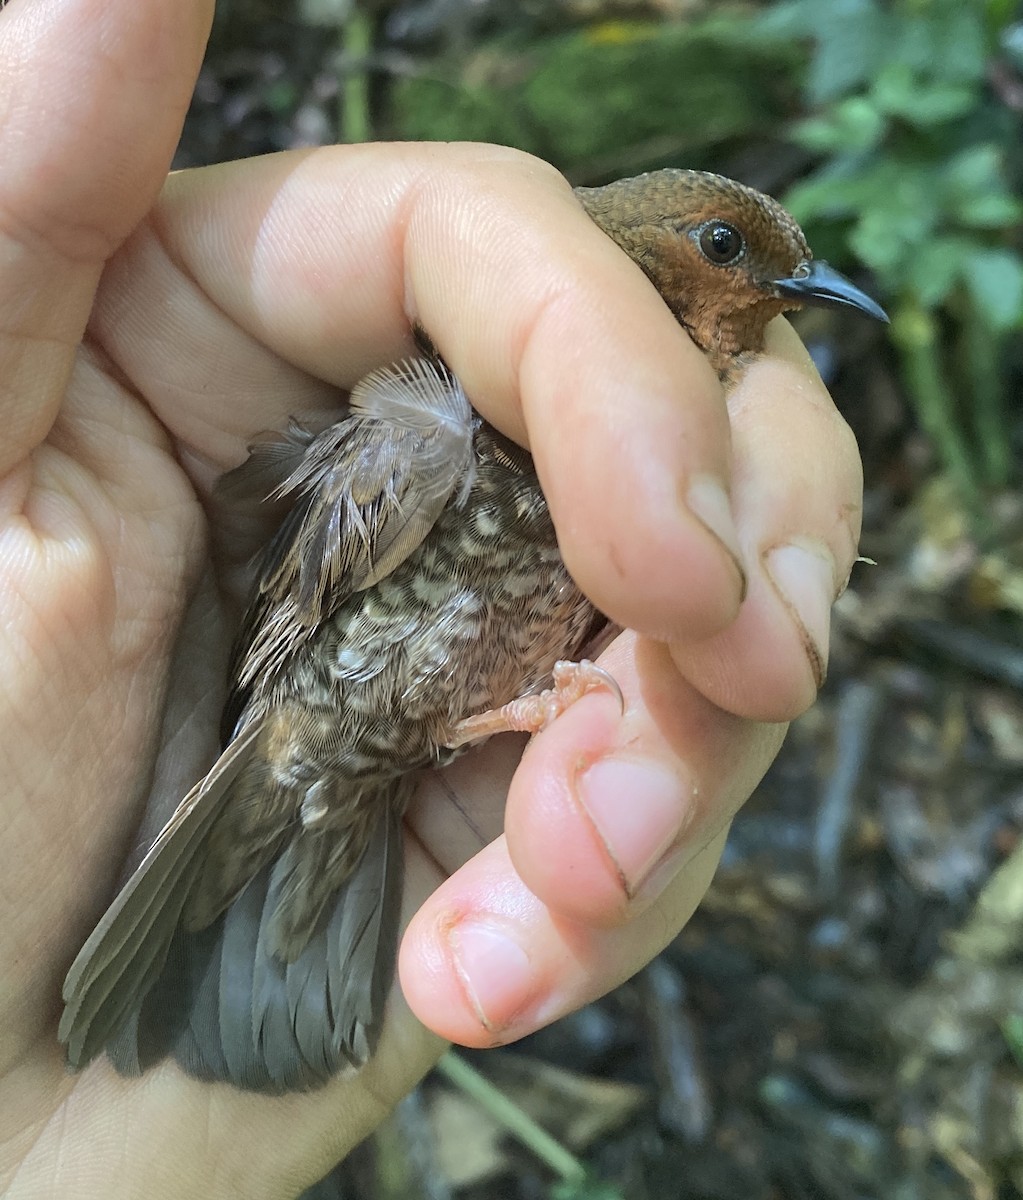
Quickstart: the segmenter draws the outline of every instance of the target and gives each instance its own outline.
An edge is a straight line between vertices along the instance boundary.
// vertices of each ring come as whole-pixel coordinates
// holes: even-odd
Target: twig
[[[507,1097],[464,1060],[453,1052],[448,1052],[437,1065],[437,1069],[446,1079],[479,1105],[496,1121],[550,1168],[564,1183],[577,1184],[586,1180],[586,1170],[583,1164]]]

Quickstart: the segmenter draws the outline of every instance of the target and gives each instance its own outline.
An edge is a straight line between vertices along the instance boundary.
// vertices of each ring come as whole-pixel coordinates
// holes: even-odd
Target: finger
[[[402,986],[413,1011],[435,1032],[470,1045],[518,1037],[608,990],[644,964],[676,932],[698,902],[712,870],[704,848],[714,844],[773,759],[784,735],[784,727],[758,725],[721,712],[678,676],[666,646],[625,633],[601,658],[627,698],[623,717],[614,699],[594,693],[578,702],[531,743],[509,789],[505,836],[478,852],[467,835],[452,854],[474,854],[424,905],[410,924],[400,955]],[[418,807],[410,817],[419,838],[442,849],[442,866],[455,867],[438,823],[451,813],[451,795],[438,795],[433,803]],[[485,803],[479,837],[487,836],[491,806]],[[499,775],[499,765],[488,757],[487,769]]]
[[[401,947],[398,968],[404,994],[412,1011],[430,1029],[458,1044],[483,1047],[511,1042],[596,999],[630,977],[670,942],[687,921],[708,888],[728,833],[723,829],[693,856],[686,871],[675,878],[657,902],[625,927],[607,931],[557,916],[526,888],[513,869],[503,838],[491,844],[442,887],[414,918]]]
[[[734,455],[733,496],[745,558],[750,567],[748,596],[737,619],[730,627],[708,638],[677,640],[672,648],[676,664],[693,685],[722,708],[757,720],[792,720],[814,700],[827,669],[831,606],[846,584],[857,554],[862,506],[862,471],[854,436],[833,403],[802,344],[785,320],[768,327],[768,355],[750,367],[728,400]]]
[[[782,743],[786,726],[753,723],[720,710],[678,674],[666,645],[625,632],[600,658],[600,665],[614,677],[626,701],[622,714],[614,697],[593,692],[574,705],[531,743],[511,784],[505,820],[509,856],[523,882],[544,904],[564,917],[608,927],[636,919],[687,866],[692,856],[727,824],[756,787]]]
[[[220,342],[220,361],[228,372],[254,339],[310,375],[347,389],[368,369],[410,350],[409,321],[420,320],[437,342],[485,416],[532,447],[569,567],[596,604],[625,624],[662,635],[686,628],[698,636],[723,627],[736,613],[742,588],[727,500],[730,453],[726,416],[716,378],[638,269],[587,219],[562,179],[549,166],[497,146],[391,146],[331,148],[173,177],[153,218],[171,262],[186,273],[163,299],[198,289],[245,337]],[[138,385],[175,359],[173,389],[149,389],[151,403],[173,432],[190,444],[217,411],[236,423],[246,396],[225,389],[223,405],[178,332],[174,342],[139,335],[160,325],[151,303],[122,278],[115,322],[102,304],[95,327],[114,360]],[[238,434],[216,446],[232,466],[243,454]],[[277,425],[295,408],[295,396],[278,397]]]
[[[150,205],[166,173],[198,70],[212,12],[210,0],[145,0],[34,0],[29,4],[12,4],[0,13],[0,29],[5,61],[0,83],[0,396],[0,418],[4,429],[0,465],[2,476],[44,437],[53,421],[90,308],[101,265]]]
[[[704,357],[681,331],[642,273],[585,218],[559,176],[524,172],[518,157],[486,172],[498,187],[481,203],[476,175],[467,174],[463,203],[452,219],[447,181],[437,176],[423,183],[406,244],[406,269],[417,314],[436,335],[485,415],[514,436],[520,436],[519,413],[558,532],[560,548],[571,575],[600,609],[624,625],[653,633],[669,628],[720,629],[734,616],[744,588],[727,494],[730,459],[727,427],[718,386]],[[454,273],[444,265],[443,250],[453,235],[462,250]],[[520,217],[535,212],[535,229]]]

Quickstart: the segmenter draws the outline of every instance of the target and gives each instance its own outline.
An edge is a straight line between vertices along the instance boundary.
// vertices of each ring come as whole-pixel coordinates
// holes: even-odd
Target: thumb
[[[55,418],[89,312],[102,265],[150,207],[165,177],[200,65],[212,14],[212,0],[15,0],[0,12],[0,38],[5,66],[0,79],[0,364],[0,480],[45,437]]]

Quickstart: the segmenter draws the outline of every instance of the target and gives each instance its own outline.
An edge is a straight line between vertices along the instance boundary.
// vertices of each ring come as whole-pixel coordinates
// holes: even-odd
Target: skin
[[[729,821],[775,755],[787,722],[815,697],[830,604],[851,569],[859,527],[860,468],[852,439],[787,325],[771,326],[767,356],[748,370],[725,406],[716,378],[638,270],[591,225],[554,169],[513,151],[483,146],[364,146],[282,156],[164,178],[203,52],[212,6],[203,0],[18,0],[0,13],[0,416],[0,807],[0,1186],[8,1196],[289,1197],[324,1173],[427,1071],[449,1037],[476,1047],[512,1040],[603,993],[646,963],[681,927],[709,884]],[[572,572],[594,601],[631,627],[601,658],[626,696],[623,717],[609,695],[590,694],[528,746],[503,737],[426,784],[410,818],[406,932],[393,1011],[375,1062],[313,1095],[266,1098],[196,1083],[167,1064],[138,1081],[120,1079],[101,1061],[80,1076],[66,1075],[55,1040],[60,981],[81,940],[111,895],[156,763],[162,779],[189,775],[211,747],[243,562],[267,531],[249,515],[228,512],[211,500],[211,485],[256,431],[329,409],[365,370],[408,351],[408,320],[421,319],[486,416],[532,448]],[[712,477],[728,489],[749,590],[743,605],[733,558],[684,504],[691,481]]]

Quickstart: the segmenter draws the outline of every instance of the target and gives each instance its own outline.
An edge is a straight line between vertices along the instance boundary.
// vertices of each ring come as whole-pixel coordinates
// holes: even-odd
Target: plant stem
[[[955,420],[955,402],[942,366],[937,326],[933,313],[923,308],[913,296],[903,297],[895,311],[892,323],[892,337],[899,351],[902,369],[907,389],[923,428],[934,441],[944,464],[966,499],[976,501],[979,494],[973,463],[964,443],[963,432]]]
[[[448,1080],[484,1109],[488,1114],[546,1164],[566,1183],[581,1183],[587,1175],[583,1164],[516,1105],[459,1056],[449,1051],[438,1063],[437,1070]]]
[[[342,27],[342,63],[341,110],[339,116],[339,140],[344,143],[357,143],[369,141],[372,133],[369,107],[367,59],[372,48],[373,27],[371,17],[356,3]]]
[[[962,321],[965,362],[972,393],[970,410],[985,481],[990,487],[1001,488],[1007,484],[1011,468],[1008,424],[1004,407],[999,365],[999,342],[978,312],[974,303],[968,299]]]

